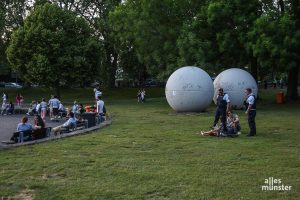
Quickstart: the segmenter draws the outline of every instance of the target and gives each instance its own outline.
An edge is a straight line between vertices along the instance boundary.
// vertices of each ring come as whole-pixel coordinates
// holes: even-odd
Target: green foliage
[[[134,49],[141,67],[146,66],[147,72],[154,76],[158,76],[164,79],[175,69],[179,67],[177,63],[178,56],[177,39],[180,34],[184,21],[189,20],[194,16],[194,14],[201,5],[198,1],[173,1],[168,0],[158,1],[139,1],[129,0],[124,4],[120,5],[111,15],[112,24],[117,37],[121,44]]]
[[[58,6],[48,3],[41,6],[37,6],[34,10],[25,20],[24,25],[20,27],[13,33],[11,43],[7,50],[7,56],[12,68],[20,74],[27,81],[33,83],[37,83],[56,88],[65,85],[71,86],[75,84],[81,84],[91,82],[95,76],[101,60],[101,45],[92,36],[91,30],[85,20],[76,16],[73,12],[60,9]]]
[[[298,83],[298,73],[300,61],[299,51],[300,41],[300,6],[298,1],[289,1],[285,2],[281,1],[278,8],[274,8],[271,2],[265,3],[265,7],[269,8],[266,13],[255,21],[255,25],[249,35],[252,40],[249,44],[250,48],[253,50],[253,54],[257,57],[263,69],[269,69],[270,71],[281,72],[288,72],[288,93],[287,97],[290,99],[297,99],[298,97],[297,87]]]

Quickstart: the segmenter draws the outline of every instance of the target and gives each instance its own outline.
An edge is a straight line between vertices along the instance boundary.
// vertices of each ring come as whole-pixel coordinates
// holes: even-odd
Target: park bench
[[[2,143],[22,143],[27,141],[31,141],[33,140],[32,135],[33,131],[31,130],[27,130],[29,131],[22,131],[14,132],[11,138],[10,137],[10,141],[2,141]],[[42,131],[43,138],[51,136],[50,135],[50,133],[52,128],[50,127],[45,127],[47,128],[43,128]]]

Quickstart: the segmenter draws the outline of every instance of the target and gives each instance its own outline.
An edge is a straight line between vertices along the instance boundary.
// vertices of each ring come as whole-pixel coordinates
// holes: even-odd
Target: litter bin
[[[284,102],[284,94],[281,90],[281,92],[278,92],[276,95],[276,103],[279,104],[283,104]]]
[[[98,113],[91,112],[87,112],[82,114],[82,118],[88,121],[88,128],[96,125],[96,114]]]

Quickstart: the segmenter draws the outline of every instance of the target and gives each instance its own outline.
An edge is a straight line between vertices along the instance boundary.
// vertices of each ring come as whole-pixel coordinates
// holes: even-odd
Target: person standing
[[[50,120],[53,120],[53,114],[52,101],[54,99],[54,95],[51,95],[51,97],[49,101],[48,102],[49,110],[49,114]]]
[[[102,96],[102,92],[100,91],[96,88],[94,88],[95,98],[96,102],[98,100],[96,99],[100,96]]]
[[[217,108],[215,114],[215,118],[213,126],[214,127],[216,126],[221,116],[222,127],[223,125],[224,129],[223,131],[226,133],[227,132],[226,119],[226,114],[230,109],[230,100],[228,94],[224,93],[223,88],[219,88],[217,98]]]
[[[99,119],[99,123],[102,123],[100,122],[104,121],[104,102],[101,98],[101,96],[98,96],[97,99],[97,112]]]
[[[248,118],[248,123],[250,130],[249,134],[246,136],[255,136],[256,134],[256,125],[255,121],[256,113],[256,100],[255,96],[252,92],[252,90],[251,88],[247,88],[246,90],[245,88],[245,93],[247,96],[246,105],[246,109],[247,109],[245,113],[247,114]]]
[[[40,104],[41,113],[41,117],[44,122],[45,122],[46,115],[47,111],[47,103],[45,99],[43,98]]]
[[[16,100],[17,106],[21,107],[21,106],[23,102],[23,96],[20,94],[19,93],[16,97]]]
[[[141,96],[141,90],[139,90],[137,94],[137,98],[138,102],[140,102]]]
[[[51,101],[52,108],[53,112],[53,118],[54,118],[53,120],[57,121],[58,119],[58,111],[60,102],[58,98],[56,97],[58,96],[54,96],[54,97]]]
[[[5,93],[3,93],[2,100],[3,98],[3,103],[5,103],[6,104],[8,100],[8,95]]]

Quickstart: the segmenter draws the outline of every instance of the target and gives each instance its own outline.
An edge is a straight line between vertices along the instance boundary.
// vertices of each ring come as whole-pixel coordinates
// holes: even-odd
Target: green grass
[[[243,135],[237,138],[202,137],[195,134],[201,130],[207,130],[213,119],[214,106],[209,107],[206,112],[195,115],[176,115],[167,104],[165,99],[159,96],[163,95],[163,89],[156,89],[148,90],[147,94],[152,97],[144,104],[137,104],[135,98],[136,89],[106,91],[107,96],[106,101],[107,107],[113,117],[113,125],[91,134],[64,139],[47,143],[0,151],[0,197],[4,195],[13,196],[23,192],[26,188],[35,199],[300,199],[300,150],[299,119],[300,115],[299,102],[295,102],[283,105],[276,105],[274,101],[275,91],[264,91],[260,96],[259,106],[257,118],[258,137],[248,138],[244,136],[248,131],[245,113],[237,110],[241,120]],[[292,186],[292,190],[283,192],[273,191],[262,191],[261,187],[269,176],[283,180],[283,184]],[[90,102],[86,96],[91,90],[75,90],[86,97],[79,100]],[[71,102],[76,94],[65,92],[65,98]],[[91,92],[90,98],[94,97]]]

